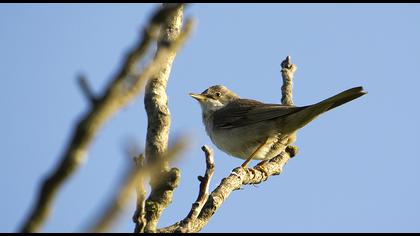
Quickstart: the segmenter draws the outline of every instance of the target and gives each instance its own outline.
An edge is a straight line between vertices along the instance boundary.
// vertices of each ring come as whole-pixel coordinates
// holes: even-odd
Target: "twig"
[[[77,169],[84,160],[88,149],[97,132],[101,127],[110,117],[135,98],[139,93],[145,80],[149,78],[155,71],[160,69],[164,57],[168,54],[173,54],[180,47],[187,37],[191,26],[187,27],[185,32],[180,35],[175,42],[163,50],[159,50],[156,57],[141,74],[129,90],[123,89],[124,79],[133,74],[136,62],[144,56],[151,43],[155,38],[162,22],[156,15],[162,15],[162,11],[158,11],[150,22],[136,48],[129,53],[126,58],[121,70],[109,84],[104,94],[90,110],[81,118],[76,127],[69,144],[63,154],[60,162],[57,168],[44,180],[42,184],[35,202],[31,210],[19,231],[22,232],[34,232],[38,231],[49,215],[50,209],[57,193],[62,185]],[[166,18],[171,12],[176,10],[176,8],[166,12]]]
[[[209,193],[209,187],[212,177],[213,176],[215,167],[214,162],[213,152],[210,148],[205,145],[201,147],[203,148],[202,149],[205,154],[206,162],[206,168],[205,175],[203,176],[198,176],[200,183],[199,193],[196,201],[193,203],[192,208],[188,215],[183,221],[187,224],[191,221],[196,219],[205,203],[207,200]]]
[[[205,154],[206,162],[206,169],[204,177],[202,176],[198,176],[198,180],[200,181],[199,193],[196,201],[192,205],[192,207],[189,213],[177,226],[177,232],[185,233],[189,231],[191,227],[190,224],[196,220],[203,207],[207,200],[209,195],[209,187],[214,171],[215,166],[214,163],[213,151],[207,146],[205,145],[201,148]]]
[[[87,78],[83,75],[79,75],[78,78],[78,83],[82,91],[85,96],[89,101],[92,104],[90,105],[95,105],[98,101],[97,97],[96,97],[91,89],[91,88],[88,83]]]

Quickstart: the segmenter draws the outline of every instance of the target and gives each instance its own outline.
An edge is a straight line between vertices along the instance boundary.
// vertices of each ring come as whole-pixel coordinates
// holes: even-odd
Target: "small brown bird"
[[[250,160],[254,159],[266,161],[280,154],[287,146],[295,141],[295,132],[309,123],[321,114],[334,108],[366,94],[362,87],[357,87],[349,89],[316,104],[300,107],[277,104],[267,104],[254,100],[246,99],[242,99],[223,85],[216,85],[208,88],[200,94],[190,93],[192,97],[199,101],[202,109],[202,118],[207,133],[215,145],[220,149],[230,155],[236,157],[246,160],[241,167],[246,167]]]

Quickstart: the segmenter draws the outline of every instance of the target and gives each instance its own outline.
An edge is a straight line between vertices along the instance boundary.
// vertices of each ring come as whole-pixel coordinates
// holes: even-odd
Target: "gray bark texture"
[[[172,66],[173,61],[175,57],[175,53],[168,54],[161,69],[149,80],[146,86],[144,102],[148,118],[148,124],[146,140],[146,160],[149,162],[155,162],[162,158],[164,153],[167,151],[170,125],[170,112],[168,106],[168,99],[166,91],[167,87],[167,83]],[[160,173],[151,176],[151,192],[149,197],[145,203],[145,221],[140,224],[145,224],[144,228],[144,232],[155,232],[158,221],[165,208],[171,203],[174,189],[179,185],[180,177],[180,171],[176,168],[169,168],[169,163],[163,161]],[[172,15],[168,17],[162,26],[159,37],[158,48],[166,47],[177,38],[181,31],[183,18],[183,7],[181,4]],[[173,7],[179,4],[163,4],[162,9]],[[156,182],[158,177],[159,183]]]

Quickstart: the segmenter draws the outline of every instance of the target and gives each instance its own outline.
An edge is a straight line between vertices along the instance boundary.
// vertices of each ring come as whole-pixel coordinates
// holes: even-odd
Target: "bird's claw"
[[[261,171],[264,175],[266,177],[270,176],[269,175],[268,171],[262,166],[262,162],[258,164],[254,167],[254,168],[259,171]]]

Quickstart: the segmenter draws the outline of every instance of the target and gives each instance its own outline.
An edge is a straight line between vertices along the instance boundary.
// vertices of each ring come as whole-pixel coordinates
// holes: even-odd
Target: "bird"
[[[342,105],[366,94],[362,86],[351,88],[331,97],[314,104],[305,106],[299,106],[276,104],[270,104],[250,99],[243,99],[223,85],[215,85],[208,88],[201,93],[189,93],[190,96],[198,101],[201,107],[202,113],[202,120],[207,134],[216,147],[231,156],[246,160],[241,166],[245,168],[251,160],[262,160],[260,164],[265,162],[278,155],[289,145],[295,141],[297,131],[305,126],[323,113]]]

